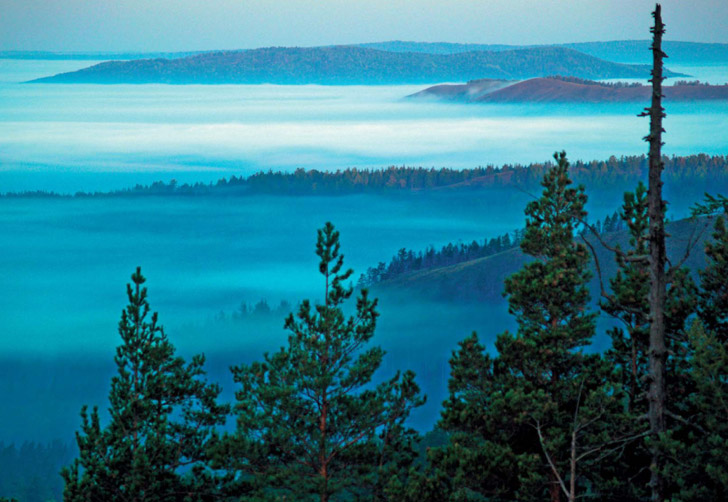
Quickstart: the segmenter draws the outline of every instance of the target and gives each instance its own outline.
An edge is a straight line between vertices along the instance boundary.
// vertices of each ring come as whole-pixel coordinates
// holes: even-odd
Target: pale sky
[[[97,51],[172,51],[251,48],[269,46],[309,46],[394,40],[437,41],[475,43],[536,44],[649,38],[650,14],[655,2],[649,0],[0,0],[0,50]],[[705,42],[728,42],[728,0],[666,0],[662,3],[667,32],[666,39]]]

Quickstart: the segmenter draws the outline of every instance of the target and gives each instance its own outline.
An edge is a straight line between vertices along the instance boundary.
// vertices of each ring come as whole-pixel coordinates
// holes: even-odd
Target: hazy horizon
[[[495,0],[487,2],[456,0],[445,3],[432,0],[402,0],[395,2],[380,0],[338,2],[334,0],[271,0],[261,3],[218,0],[202,3],[191,0],[160,0],[152,4],[135,0],[90,3],[82,0],[30,0],[22,2],[0,0],[0,50],[79,52],[161,52],[245,49],[270,46],[307,46],[349,44],[396,40],[523,45],[618,40],[640,40],[648,38],[654,1],[633,0],[565,2],[556,0]],[[667,31],[666,40],[705,42],[728,42],[724,27],[728,24],[728,3],[721,0],[704,0],[693,2],[661,1]]]

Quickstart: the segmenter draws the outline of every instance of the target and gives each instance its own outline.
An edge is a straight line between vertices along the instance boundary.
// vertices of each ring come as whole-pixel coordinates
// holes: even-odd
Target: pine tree
[[[547,497],[554,501],[564,498],[573,500],[596,482],[588,465],[600,461],[622,442],[612,426],[614,416],[621,413],[620,389],[611,385],[610,369],[599,355],[586,355],[581,349],[590,342],[595,330],[595,314],[588,312],[588,255],[586,247],[573,240],[579,225],[586,217],[584,187],[572,188],[564,152],[555,155],[557,164],[544,175],[542,197],[528,204],[526,228],[520,247],[535,259],[507,279],[505,287],[511,314],[515,315],[519,327],[516,334],[503,333],[496,340],[497,357],[493,358],[485,354],[476,337],[465,340],[451,361],[450,398],[446,401],[440,426],[453,434],[451,445],[431,455],[435,468],[446,473],[438,478],[447,481],[451,500],[463,500],[473,494],[490,499],[542,500]]]
[[[628,410],[643,413],[646,408],[644,378],[647,372],[647,353],[649,329],[649,307],[647,298],[649,289],[649,276],[645,261],[639,258],[647,255],[647,231],[648,227],[647,208],[647,190],[644,184],[640,182],[635,191],[625,193],[622,214],[622,218],[627,225],[629,237],[629,248],[624,253],[618,245],[615,256],[618,268],[614,277],[610,279],[611,294],[601,304],[601,309],[622,323],[609,331],[613,346],[607,352],[607,357],[615,366],[619,374],[620,381],[627,392],[628,400],[627,404]]]
[[[410,371],[373,386],[372,380],[384,357],[384,351],[378,347],[364,348],[374,335],[378,313],[376,309],[377,301],[369,298],[365,289],[357,299],[354,315],[346,317],[343,304],[352,296],[353,289],[344,285],[353,272],[343,269],[343,256],[340,252],[339,234],[330,222],[317,232],[316,254],[320,259],[319,270],[324,279],[324,302],[313,307],[308,300],[302,302],[296,316],[290,315],[284,325],[290,332],[287,346],[272,354],[266,354],[263,361],[233,368],[234,380],[242,386],[236,394],[237,433],[227,438],[218,456],[221,466],[227,457],[233,461],[227,465],[235,473],[239,492],[247,491],[264,500],[290,497],[298,501],[318,499],[323,502],[335,498],[378,500],[402,491],[415,456],[414,443],[417,434],[404,424],[411,410],[424,402]]]
[[[699,304],[699,315],[706,329],[714,333],[721,343],[728,343],[728,230],[725,225],[725,216],[719,216],[715,222],[713,241],[706,243],[705,252],[709,260],[709,266],[700,273],[701,281],[701,288]]]
[[[663,472],[666,483],[666,491],[674,501],[714,501],[725,500],[728,495],[728,463],[724,454],[728,446],[728,426],[725,419],[728,409],[728,340],[726,336],[726,258],[728,254],[728,238],[723,215],[716,219],[712,241],[706,242],[707,267],[700,272],[701,281],[698,314],[687,334],[684,344],[680,346],[678,371],[671,369],[672,380],[677,380],[679,391],[671,395],[671,407],[677,420],[671,425],[661,443],[666,459]]]
[[[122,340],[116,351],[117,375],[112,378],[109,396],[109,423],[103,427],[96,406],[90,414],[85,406],[81,412],[82,422],[81,431],[76,434],[80,457],[61,472],[65,482],[64,501],[197,501],[214,500],[217,496],[215,475],[206,467],[208,442],[216,426],[224,424],[229,407],[217,404],[220,387],[204,381],[204,356],[194,356],[189,364],[175,354],[175,350],[158,322],[157,312],[150,315],[145,279],[138,267],[131,278],[133,283],[127,285],[128,306],[123,310],[118,330]]]
[[[608,332],[612,340],[612,347],[604,354],[614,368],[616,380],[626,391],[626,422],[620,426],[635,438],[639,438],[647,431],[646,424],[642,419],[648,408],[647,398],[649,366],[648,362],[650,309],[648,300],[650,285],[648,262],[648,231],[649,225],[646,187],[640,181],[634,193],[626,192],[621,216],[628,229],[629,246],[625,251],[618,245],[615,253],[618,269],[614,277],[610,279],[610,293],[602,293],[606,300],[601,303],[602,310],[621,323]],[[695,308],[696,288],[687,269],[675,268],[666,276],[667,287],[663,325],[668,336],[666,342],[670,355],[666,360],[666,367],[670,377],[666,382],[667,393],[674,402],[672,406],[676,412],[680,407],[680,403],[689,393],[686,387],[687,369],[685,362],[687,339],[684,324]],[[648,496],[644,489],[649,483],[646,467],[650,465],[652,455],[641,440],[627,443],[618,461],[607,466],[615,478],[627,478],[632,481],[615,488],[615,495],[624,500],[639,500]]]
[[[728,495],[728,462],[724,453],[728,448],[728,425],[725,419],[728,409],[728,348],[725,343],[720,341],[715,331],[706,330],[700,319],[695,319],[687,334],[688,348],[687,369],[682,380],[688,390],[676,404],[682,420],[670,427],[660,443],[665,455],[666,461],[662,472],[670,500],[684,502],[716,502],[725,500]]]

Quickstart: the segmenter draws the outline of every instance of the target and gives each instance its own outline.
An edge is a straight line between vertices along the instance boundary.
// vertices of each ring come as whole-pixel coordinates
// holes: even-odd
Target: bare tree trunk
[[[568,497],[568,502],[574,502],[576,499],[576,481],[577,459],[577,436],[576,423],[574,429],[572,432],[571,439],[571,447],[570,452],[571,456],[570,461],[570,481]]]
[[[649,297],[650,319],[649,346],[649,419],[651,436],[653,441],[651,467],[651,501],[662,502],[664,498],[664,482],[661,472],[664,465],[664,460],[658,442],[658,436],[665,431],[666,375],[666,351],[664,314],[666,291],[666,278],[665,267],[666,263],[664,213],[665,207],[662,198],[662,185],[661,174],[664,166],[661,157],[662,120],[665,115],[662,105],[663,58],[666,57],[661,48],[664,27],[661,16],[661,6],[657,4],[653,13],[654,21],[653,36],[652,102],[645,114],[650,116],[650,134],[645,138],[649,143],[649,180],[648,203],[649,229],[649,265],[650,287]]]
[[[561,489],[559,481],[556,475],[552,473],[549,474],[550,482],[549,488],[550,500],[552,502],[560,502],[561,498]]]

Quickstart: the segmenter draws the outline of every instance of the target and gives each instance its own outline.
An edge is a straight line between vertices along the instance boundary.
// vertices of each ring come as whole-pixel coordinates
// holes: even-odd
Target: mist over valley
[[[525,225],[524,209],[541,195],[543,175],[554,165],[553,152],[566,150],[574,182],[586,185],[588,223],[599,229],[598,236],[578,228],[600,259],[600,270],[591,261],[590,308],[597,313],[597,334],[585,353],[603,352],[612,344],[606,333],[616,322],[599,309],[599,271],[607,281],[618,269],[613,257],[600,243],[629,247],[629,237],[616,216],[628,192],[647,179],[646,120],[636,117],[648,103],[644,87],[627,99],[487,99],[526,77],[630,92],[646,75],[641,41],[565,44],[557,47],[398,42],[360,45],[230,52],[196,51],[148,53],[91,51],[82,54],[0,51],[0,311],[4,335],[0,337],[0,460],[11,465],[11,445],[37,440],[62,457],[76,454],[72,444],[82,405],[99,406],[102,420],[109,419],[107,399],[127,282],[138,265],[147,279],[150,303],[171,342],[185,358],[204,352],[209,379],[222,385],[221,400],[233,402],[237,388],[230,367],[255,361],[289,343],[283,320],[305,300],[324,302],[324,287],[315,252],[318,230],[330,220],[340,233],[345,267],[355,271],[346,282],[378,299],[377,329],[371,342],[387,351],[374,383],[383,382],[402,370],[413,370],[427,402],[413,411],[407,424],[424,433],[433,430],[448,394],[451,358],[460,341],[475,331],[488,352],[494,354],[497,335],[519,329],[503,295],[504,280],[532,260],[519,248]],[[698,91],[719,95],[711,100],[666,100],[664,197],[668,202],[668,257],[680,263],[687,246],[696,250],[684,259],[694,279],[705,264],[713,217],[689,218],[704,194],[728,194],[728,56],[727,45],[675,42],[666,48],[677,53],[667,84],[688,78],[707,83]],[[560,66],[594,82],[550,78]],[[59,480],[46,495],[58,497]],[[0,472],[0,488],[11,486]],[[232,432],[234,418],[221,428]]]

